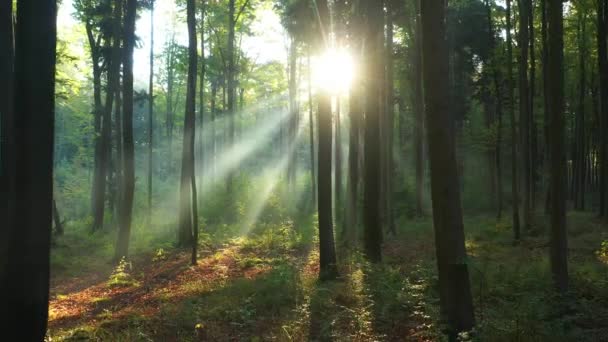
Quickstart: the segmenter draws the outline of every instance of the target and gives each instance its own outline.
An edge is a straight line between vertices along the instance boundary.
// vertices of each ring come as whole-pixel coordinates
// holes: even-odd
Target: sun
[[[312,72],[313,78],[312,82],[314,87],[318,90],[329,92],[333,94],[343,94],[348,92],[354,77],[355,69],[353,58],[346,50],[338,49],[330,49],[312,60]]]

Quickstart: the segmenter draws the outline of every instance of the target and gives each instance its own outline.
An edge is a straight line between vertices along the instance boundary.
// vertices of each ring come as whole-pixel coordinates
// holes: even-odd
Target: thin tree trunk
[[[521,147],[520,151],[522,159],[523,200],[522,206],[523,212],[523,227],[525,231],[529,231],[531,218],[530,199],[530,110],[528,74],[529,24],[529,12],[530,0],[519,0],[519,23],[518,42],[520,54],[519,57],[519,103]]]
[[[396,236],[396,229],[394,221],[392,193],[393,187],[394,168],[393,153],[393,147],[394,143],[393,139],[394,123],[394,105],[395,101],[394,88],[394,76],[393,47],[393,11],[390,2],[386,2],[387,11],[386,16],[387,35],[386,40],[386,57],[385,61],[386,67],[386,102],[385,106],[386,112],[386,121],[385,123],[386,131],[386,203],[387,219],[388,231]]]
[[[235,27],[236,23],[235,18],[235,0],[229,0],[228,32],[228,38],[227,57],[228,63],[227,78],[227,109],[229,117],[229,137],[228,146],[229,150],[233,146],[235,137],[235,118],[236,114],[235,107],[235,59],[234,55],[235,35]],[[229,170],[227,177],[227,192],[228,200],[232,202],[234,172]],[[234,213],[231,209],[230,220],[234,219]]]
[[[315,160],[314,137],[313,102],[312,92],[311,75],[310,48],[307,51],[307,64],[308,68],[307,73],[308,93],[309,113],[309,120],[310,130],[309,134],[310,156],[311,165],[310,166],[311,177],[312,195],[312,201],[313,207],[316,206],[317,200],[317,187],[315,173]]]
[[[334,165],[334,193],[335,197],[334,204],[334,211],[336,226],[340,226],[343,221],[342,212],[343,203],[342,200],[342,160],[341,137],[341,114],[340,95],[336,95],[336,109],[334,121],[334,138],[335,142],[334,149],[334,154],[335,158]]]
[[[509,107],[511,134],[512,173],[512,225],[515,242],[519,241],[520,237],[519,204],[518,183],[517,148],[517,135],[514,108],[515,102],[514,102],[513,79],[512,54],[511,21],[511,0],[506,0],[507,12],[507,26],[506,30],[507,42],[507,61],[508,77],[507,84],[509,103]]]
[[[148,203],[148,220],[151,220],[152,208],[152,182],[153,160],[153,144],[154,122],[154,48],[154,0],[151,0],[150,18],[151,22],[150,29],[150,40],[149,71],[149,100],[148,107],[149,105],[148,130],[148,177],[147,181],[148,187],[147,199]]]
[[[413,85],[413,107],[415,124],[414,127],[414,139],[416,183],[416,215],[420,217],[424,215],[423,209],[424,159],[424,133],[425,129],[424,124],[424,101],[423,88],[422,65],[422,31],[420,15],[420,0],[414,0],[416,18],[414,39],[413,44],[413,61],[412,66],[414,77],[412,77]]]
[[[600,145],[599,158],[600,162],[599,169],[599,188],[600,196],[599,211],[600,217],[608,217],[608,138],[606,132],[608,132],[608,54],[607,45],[608,17],[608,0],[598,0],[597,18],[598,34],[597,32],[598,52],[598,67],[600,78],[600,120],[601,124]]]
[[[529,176],[530,180],[529,197],[530,216],[532,216],[534,212],[536,204],[537,159],[538,161],[537,142],[537,126],[535,118],[535,112],[536,80],[536,55],[535,40],[534,17],[535,0],[529,0],[530,2],[528,8],[529,13],[528,17],[529,25],[529,38],[530,60],[529,89],[529,120],[530,128],[529,132],[530,136],[529,140],[530,148],[530,154],[529,158],[530,162],[530,169]]]

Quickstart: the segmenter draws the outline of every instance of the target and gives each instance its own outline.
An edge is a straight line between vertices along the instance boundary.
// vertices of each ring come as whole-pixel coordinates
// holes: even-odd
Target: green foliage
[[[128,262],[124,256],[114,269],[108,280],[108,286],[112,287],[133,286],[137,286],[138,284],[133,278],[131,274],[132,268],[132,264],[129,260]]]

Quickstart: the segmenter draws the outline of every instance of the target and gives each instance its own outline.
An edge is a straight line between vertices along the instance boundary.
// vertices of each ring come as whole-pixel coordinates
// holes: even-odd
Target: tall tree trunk
[[[382,234],[381,215],[380,210],[381,206],[380,187],[381,176],[379,170],[381,148],[380,143],[380,105],[383,69],[383,41],[384,41],[382,4],[380,0],[368,1],[366,12],[367,18],[367,24],[365,36],[365,51],[366,79],[364,84],[366,100],[365,110],[364,143],[365,162],[364,177],[364,206],[363,210],[364,224],[364,250],[368,259],[373,262],[380,262],[382,258],[381,252]]]
[[[149,100],[148,107],[149,105],[148,130],[148,177],[147,181],[148,189],[148,199],[147,197],[148,205],[148,219],[151,220],[152,206],[152,182],[153,160],[153,144],[154,122],[154,0],[151,0],[150,19],[151,24],[150,27],[150,39],[149,70]]]
[[[235,107],[235,90],[236,86],[235,81],[235,55],[234,51],[235,39],[235,27],[236,23],[235,12],[235,0],[229,0],[228,32],[227,63],[228,63],[227,78],[227,109],[229,117],[229,136],[228,147],[229,149],[233,147],[235,136],[235,118],[236,114]],[[227,177],[227,192],[228,200],[232,202],[234,172],[229,170]],[[230,220],[234,219],[234,211],[230,209]]]
[[[291,38],[289,53],[289,110],[288,131],[289,143],[288,141],[289,148],[288,149],[289,153],[288,158],[287,174],[288,186],[291,193],[294,193],[295,187],[295,151],[294,147],[296,143],[297,126],[296,128],[298,111],[296,98],[297,94],[297,81],[296,77],[297,53],[297,44],[295,38]]]
[[[420,0],[414,0],[416,20],[415,22],[413,46],[414,52],[412,53],[413,59],[412,68],[413,75],[412,79],[413,99],[413,109],[415,117],[414,132],[415,167],[416,181],[416,215],[420,217],[424,215],[423,209],[424,159],[424,133],[425,129],[424,124],[424,101],[423,88],[422,65],[422,31],[420,15]]]
[[[529,131],[530,137],[529,141],[530,145],[530,190],[529,198],[530,202],[530,215],[533,215],[536,204],[536,186],[538,175],[537,165],[538,163],[538,130],[535,115],[536,79],[536,58],[535,37],[534,18],[535,0],[530,0],[530,5],[528,6],[529,34],[530,64],[529,87],[529,117],[530,129]]]
[[[309,134],[310,156],[310,163],[311,161],[310,169],[311,175],[312,197],[312,201],[313,207],[316,206],[317,200],[317,187],[316,183],[315,170],[315,160],[314,137],[313,102],[312,91],[311,69],[310,54],[310,48],[307,51],[307,76],[308,92],[309,114],[309,121],[310,129]]]
[[[115,253],[116,262],[124,257],[128,257],[128,251],[131,227],[135,179],[134,178],[134,148],[133,125],[133,54],[135,43],[135,25],[137,6],[137,0],[126,0],[124,23],[123,71],[123,123],[122,127],[123,133],[123,180],[121,190],[122,194],[118,236]]]
[[[450,113],[448,79],[448,56],[446,36],[444,0],[430,1],[426,0],[421,2],[421,13],[423,41],[422,46],[425,63],[423,67],[426,113],[430,162],[433,212],[441,304],[442,310],[447,316],[451,338],[455,338],[458,332],[471,330],[474,325],[474,314],[466,256],[464,232],[454,139],[455,135],[453,122]]]
[[[205,90],[206,63],[205,56],[205,31],[204,27],[206,6],[205,0],[201,1],[200,38],[201,42],[200,44],[201,52],[199,81],[200,85],[199,88],[199,133],[199,162],[201,173],[199,174],[203,175],[204,167],[206,163],[206,150],[207,146],[205,142],[205,136],[202,135],[203,131],[206,126],[204,111],[205,111],[205,104],[204,100]],[[199,184],[199,189],[202,189],[203,185],[202,178]],[[198,191],[198,196],[202,195],[202,191]]]
[[[493,83],[493,87],[495,98],[495,109],[497,124],[497,135],[495,143],[495,151],[494,155],[496,184],[496,203],[497,219],[502,219],[503,201],[502,170],[502,134],[503,126],[502,122],[503,110],[503,97],[501,85],[501,77],[499,71],[499,66],[497,62],[496,40],[492,12],[492,4],[490,0],[486,0],[487,15],[489,26],[489,45],[491,48],[491,64]]]
[[[576,183],[576,189],[574,201],[575,209],[584,210],[585,191],[586,185],[585,179],[586,173],[586,156],[585,117],[586,83],[586,69],[585,60],[587,52],[586,49],[586,22],[587,18],[584,13],[584,9],[579,9],[578,17],[579,25],[578,33],[579,45],[579,94],[577,114],[575,120],[575,136],[576,140],[575,145],[576,147],[575,162],[577,166]]]
[[[393,175],[394,171],[393,150],[394,143],[393,139],[394,123],[394,105],[395,101],[394,88],[394,73],[393,50],[393,11],[391,3],[386,1],[386,25],[387,29],[386,42],[386,55],[385,59],[386,71],[386,82],[385,86],[386,92],[386,102],[385,106],[386,112],[386,120],[385,124],[386,130],[386,171],[385,180],[386,200],[386,211],[388,231],[396,236],[396,229],[394,221],[392,193],[393,189]]]
[[[551,221],[550,252],[551,268],[556,289],[561,292],[565,292],[568,288],[567,240],[566,223],[566,188],[565,132],[564,103],[563,92],[564,80],[563,57],[563,6],[561,0],[547,0],[548,36],[548,89],[550,121],[551,169]]]
[[[14,341],[44,341],[47,325],[49,290],[49,259],[52,223],[54,124],[54,95],[56,32],[56,1],[18,1],[15,36],[14,93],[14,120],[12,130],[14,144],[7,146],[15,149],[9,156],[14,158],[14,193],[8,194],[14,202],[12,221],[2,223],[7,239],[7,252],[6,267],[0,275],[0,327],[4,339]],[[22,328],[26,322],[27,328]]]
[[[335,142],[334,149],[334,157],[335,155],[334,165],[334,215],[336,226],[340,226],[343,221],[342,212],[343,203],[342,200],[342,164],[341,133],[341,99],[339,93],[336,97],[336,109],[334,121],[334,138]]]
[[[513,81],[512,51],[511,24],[511,0],[506,0],[507,12],[506,26],[507,46],[507,62],[508,76],[507,84],[509,103],[509,111],[511,131],[511,149],[512,161],[511,160],[512,169],[512,225],[515,241],[519,241],[520,237],[519,204],[517,149],[517,135],[514,108],[515,104],[514,100]]]
[[[102,147],[102,143],[104,136],[102,132],[102,117],[104,113],[101,97],[101,82],[102,72],[100,64],[102,56],[101,51],[101,47],[99,44],[99,38],[94,36],[93,31],[92,24],[88,21],[85,26],[89,44],[92,61],[93,73],[93,96],[94,100],[93,104],[94,126],[95,135],[94,142],[94,160],[93,187],[91,193],[91,206],[93,219],[92,232],[102,228],[104,217],[105,191],[105,175],[104,156],[105,152]]]
[[[196,193],[195,183],[194,164],[195,113],[195,107],[197,64],[197,40],[195,22],[195,4],[194,0],[187,0],[187,19],[189,43],[188,48],[188,71],[187,82],[186,105],[184,120],[184,127],[182,157],[180,188],[179,232],[179,239],[178,244],[183,247],[190,246],[194,248],[197,243],[193,238],[193,233],[198,227],[198,222],[194,222],[197,210],[194,206],[193,200]],[[197,263],[194,257],[193,263]]]
[[[0,0],[0,75],[4,75],[0,81],[0,203],[0,216],[8,226],[13,223],[15,200],[14,195],[15,179],[15,137],[13,132],[14,128],[13,94],[14,60],[13,17],[13,0]],[[0,229],[0,284],[5,283],[5,269],[8,256],[8,241],[7,230]]]
[[[519,0],[519,23],[518,42],[520,55],[519,56],[519,103],[521,147],[520,151],[522,159],[523,200],[522,206],[523,212],[523,227],[526,232],[530,229],[531,212],[530,207],[530,124],[530,110],[528,72],[529,25],[530,0]]]
[[[216,130],[216,121],[215,123],[217,107],[216,109],[217,85],[217,81],[212,81],[211,88],[210,111],[211,116],[210,120],[211,128],[210,132],[211,146],[211,152],[210,158],[211,182],[215,181],[216,173],[216,155],[217,151]]]
[[[608,16],[608,0],[598,0],[597,19],[597,23],[598,29],[597,33],[598,55],[598,67],[600,78],[600,120],[601,124],[600,147],[599,155],[600,163],[599,172],[600,204],[599,213],[601,217],[608,217],[608,138],[606,132],[608,132],[608,52],[607,48]]]
[[[327,92],[323,91],[317,94],[318,112],[317,111],[318,146],[318,214],[319,236],[320,270],[319,276],[321,280],[326,280],[335,278],[338,273],[336,265],[336,258],[332,214],[332,177],[331,173],[332,157],[332,134],[331,111],[331,101],[330,96]],[[326,0],[317,0],[318,16],[320,27],[329,28],[329,12],[328,5]],[[323,32],[322,30],[317,38],[317,47],[320,53],[325,48]]]

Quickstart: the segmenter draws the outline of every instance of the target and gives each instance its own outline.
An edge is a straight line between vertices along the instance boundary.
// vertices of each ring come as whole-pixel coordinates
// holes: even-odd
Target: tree
[[[446,315],[453,339],[458,332],[470,330],[474,324],[474,315],[466,257],[464,233],[456,157],[454,146],[454,127],[450,115],[448,80],[448,54],[446,38],[445,7],[443,0],[421,1],[422,33],[423,37],[422,48],[424,60],[423,69],[425,106],[430,163],[432,200],[440,294],[441,311]]]
[[[518,172],[517,153],[517,138],[515,117],[514,110],[513,77],[512,54],[511,21],[511,0],[506,0],[506,28],[507,50],[507,86],[509,103],[508,110],[509,110],[511,134],[511,150],[512,158],[511,162],[512,170],[512,224],[515,242],[519,241],[520,237],[519,204]]]
[[[150,5],[150,33],[149,74],[149,89],[148,93],[149,97],[148,106],[148,160],[148,177],[147,181],[148,189],[148,217],[150,220],[152,207],[152,180],[153,158],[153,144],[154,122],[154,0],[151,0]]]
[[[53,181],[54,104],[56,30],[56,1],[22,1],[17,1],[17,17],[15,35],[14,121],[11,130],[14,134],[14,144],[7,146],[15,149],[7,155],[14,157],[14,186],[8,195],[14,203],[14,215],[9,223],[3,220],[3,230],[7,238],[7,257],[5,267],[0,268],[0,299],[3,304],[0,309],[0,325],[4,337],[9,340],[42,341],[45,337],[48,313],[49,283],[49,261],[52,221]],[[11,7],[4,4],[1,8],[10,12]],[[7,16],[6,12],[0,12],[4,20]],[[25,322],[28,329],[22,329]]]
[[[413,109],[415,117],[414,138],[416,185],[416,215],[423,216],[423,201],[424,163],[424,147],[423,143],[424,133],[424,103],[422,77],[422,44],[420,12],[420,0],[414,0],[415,18],[413,42],[412,65],[412,70],[413,76],[411,80],[413,91],[412,97]]]
[[[196,200],[194,148],[195,134],[195,106],[197,66],[197,42],[195,22],[195,14],[196,12],[194,0],[187,0],[187,19],[189,43],[188,48],[188,72],[186,102],[186,109],[184,119],[184,128],[180,188],[179,235],[178,244],[183,247],[192,245],[194,249],[198,241],[194,240],[198,227]],[[196,253],[193,253],[192,264],[196,264]]]
[[[393,38],[394,34],[393,21],[394,14],[392,1],[386,1],[386,28],[385,73],[385,118],[384,122],[385,148],[385,180],[386,222],[388,231],[396,236],[396,231],[393,212],[393,202],[392,197],[394,172],[393,149],[394,142],[393,137],[395,97],[394,90],[394,60],[393,62],[394,47]]]
[[[317,96],[318,112],[317,110],[318,150],[318,173],[317,178],[319,242],[320,266],[320,272],[319,276],[321,280],[326,280],[335,278],[338,273],[336,265],[336,258],[332,214],[332,188],[331,184],[332,180],[331,172],[332,158],[332,136],[331,107],[330,96],[327,91],[320,91]],[[320,28],[317,33],[317,46],[319,51],[325,47],[324,42],[324,30],[329,27],[329,9],[326,0],[317,0],[318,16],[318,27]]]
[[[530,12],[529,8],[531,0],[519,0],[519,29],[518,42],[520,55],[519,56],[519,103],[521,147],[520,151],[522,159],[523,197],[523,224],[526,231],[530,228],[531,211],[530,207],[530,111],[528,73],[529,24],[529,16]]]
[[[0,217],[3,217],[6,223],[12,223],[14,212],[14,199],[10,196],[14,194],[14,160],[15,156],[14,137],[12,133],[12,128],[14,124],[13,99],[13,80],[14,58],[13,19],[13,0],[2,0],[0,3],[0,74],[4,75],[0,81],[0,185]],[[4,269],[7,258],[8,237],[4,235],[5,231],[0,229],[0,275],[4,276]],[[0,283],[4,283],[4,278],[0,278]]]
[[[566,173],[564,100],[563,93],[564,78],[563,69],[563,6],[561,0],[547,0],[547,10],[548,26],[547,30],[548,46],[548,91],[546,95],[549,99],[550,141],[551,150],[550,154],[551,170],[550,182],[551,192],[551,214],[550,221],[551,225],[550,236],[550,254],[551,268],[555,287],[560,292],[565,292],[568,288],[567,240],[566,223]]]
[[[132,215],[134,191],[134,149],[133,126],[133,52],[135,44],[135,23],[137,7],[137,0],[126,0],[125,14],[124,19],[124,45],[122,53],[123,67],[123,108],[122,112],[123,116],[122,128],[123,132],[123,177],[121,190],[122,194],[121,199],[121,209],[119,215],[119,228],[115,254],[115,259],[119,260],[124,257],[128,257],[128,250],[131,228]]]
[[[608,0],[597,0],[597,23],[598,67],[600,78],[600,110],[601,132],[604,132],[601,136],[600,149],[600,205],[599,213],[601,217],[608,218],[608,138],[605,133],[608,132],[608,45],[607,41],[608,23]]]
[[[373,262],[381,262],[382,230],[380,208],[380,176],[379,172],[380,156],[380,104],[382,81],[384,73],[382,61],[383,57],[384,25],[382,5],[381,1],[376,0],[367,2],[366,14],[365,51],[365,62],[366,68],[363,82],[366,99],[365,112],[364,143],[365,166],[364,173],[364,206],[363,210],[364,226],[364,250],[368,259]]]

